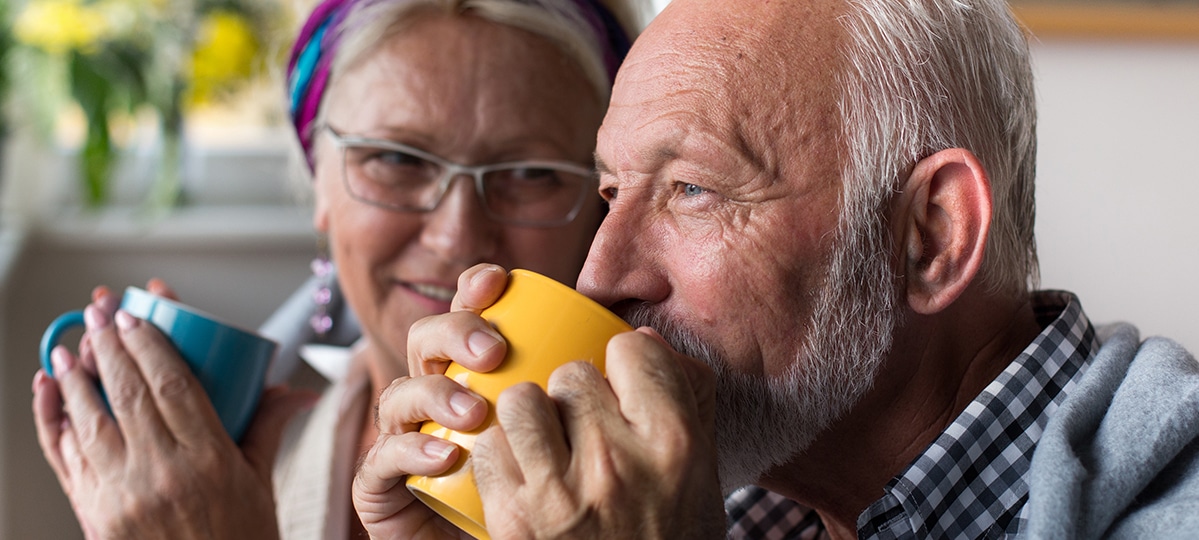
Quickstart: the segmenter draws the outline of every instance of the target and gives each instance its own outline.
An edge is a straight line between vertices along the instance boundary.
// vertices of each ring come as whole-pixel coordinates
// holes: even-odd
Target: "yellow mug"
[[[552,372],[560,366],[573,361],[587,361],[603,372],[606,345],[613,335],[633,330],[627,323],[603,307],[574,290],[552,279],[530,271],[517,269],[510,272],[507,288],[497,301],[480,314],[500,332],[507,342],[507,354],[501,366],[488,373],[472,372],[452,362],[445,374],[485,398],[489,406],[488,416],[478,429],[468,432],[453,431],[429,420],[422,425],[421,432],[455,442],[460,448],[458,461],[445,473],[438,476],[410,476],[405,485],[417,498],[456,526],[479,539],[488,540],[481,502],[469,462],[475,438],[495,422],[495,404],[501,391],[520,382],[533,382],[545,389]]]

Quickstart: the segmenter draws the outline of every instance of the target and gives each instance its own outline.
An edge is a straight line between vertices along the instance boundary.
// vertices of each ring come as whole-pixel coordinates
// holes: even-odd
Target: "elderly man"
[[[728,532],[734,536],[867,538],[1086,537],[1108,534],[1179,536],[1199,529],[1199,364],[1179,346],[1162,339],[1141,342],[1134,328],[1124,325],[1095,330],[1069,292],[1029,292],[1036,275],[1033,209],[1036,116],[1026,41],[1001,0],[826,0],[792,1],[676,0],[645,30],[621,70],[597,147],[601,194],[611,203],[577,287],[642,329],[613,338],[608,347],[607,379],[581,362],[557,370],[547,391],[517,386],[495,408],[501,424],[482,435],[472,457],[492,537],[720,537],[727,533],[720,491],[728,492]],[[457,458],[453,445],[412,431],[426,418],[458,430],[478,426],[487,408],[476,396],[439,373],[449,359],[483,372],[500,364],[505,346],[478,315],[504,287],[504,272],[484,265],[461,276],[454,312],[413,326],[408,359],[414,378],[397,380],[379,402],[380,437],[355,481],[355,506],[377,537],[454,533],[403,488],[404,475],[441,473]]]

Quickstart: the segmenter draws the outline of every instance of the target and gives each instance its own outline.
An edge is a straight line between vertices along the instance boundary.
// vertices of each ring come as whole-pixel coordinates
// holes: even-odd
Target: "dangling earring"
[[[323,234],[319,234],[317,240],[317,256],[311,262],[311,270],[319,283],[313,294],[313,299],[315,306],[314,311],[309,323],[319,339],[323,339],[333,326],[333,320],[329,310],[329,306],[332,300],[332,294],[333,264],[328,255],[327,237]]]

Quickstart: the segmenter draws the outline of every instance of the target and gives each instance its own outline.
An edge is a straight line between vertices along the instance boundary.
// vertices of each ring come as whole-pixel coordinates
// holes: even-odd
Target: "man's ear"
[[[968,150],[955,148],[940,151],[919,161],[904,185],[893,215],[900,220],[896,225],[903,266],[908,304],[915,312],[928,315],[942,311],[956,300],[973,281],[981,267],[992,214],[992,202],[989,178],[980,161]]]

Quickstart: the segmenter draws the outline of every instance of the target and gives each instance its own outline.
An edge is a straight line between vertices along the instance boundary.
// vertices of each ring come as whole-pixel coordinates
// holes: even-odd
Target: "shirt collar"
[[[1059,291],[1035,292],[1032,305],[1043,331],[964,411],[939,437],[898,476],[887,485],[884,496],[865,510],[858,518],[859,537],[882,539],[912,537],[976,537],[1018,531],[1023,521],[1019,514],[1029,493],[1025,478],[1034,448],[1048,420],[1080,378],[1098,346],[1093,327],[1073,294]]]

